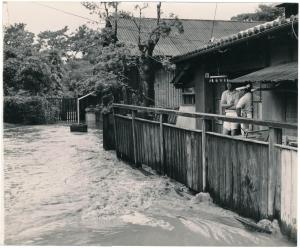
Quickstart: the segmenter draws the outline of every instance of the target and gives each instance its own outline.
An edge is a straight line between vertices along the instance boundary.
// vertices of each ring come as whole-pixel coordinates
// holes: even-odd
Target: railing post
[[[276,174],[275,176],[276,168],[276,162],[277,164],[275,151],[274,144],[281,144],[282,140],[282,129],[274,128],[270,128],[269,131],[269,149],[268,154],[269,158],[268,171],[268,215],[269,217],[273,216],[274,212],[275,188],[276,186]]]
[[[202,120],[202,177],[203,183],[202,187],[203,187],[202,191],[204,192],[206,191],[207,183],[207,173],[206,156],[206,135],[207,125],[207,121],[204,117]]]
[[[138,162],[137,164],[137,149],[136,140],[135,125],[135,110],[132,110],[132,127],[133,141],[134,157],[134,163],[137,167]]]

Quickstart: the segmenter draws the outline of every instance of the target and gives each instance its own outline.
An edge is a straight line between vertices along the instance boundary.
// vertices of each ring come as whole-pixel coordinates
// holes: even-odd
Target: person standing
[[[221,99],[221,103],[222,111],[225,110],[225,115],[228,116],[233,117],[237,117],[236,106],[239,100],[240,96],[240,92],[239,92],[233,88],[232,84],[229,81],[227,84],[227,90],[222,93]],[[226,120],[223,124],[223,134],[227,135],[231,135],[233,136],[238,134],[240,126],[239,123],[227,122]]]
[[[239,117],[252,118],[252,97],[251,88],[252,88],[250,84],[248,84],[244,89],[244,94],[239,100],[236,106],[236,110],[238,118]],[[249,131],[249,124],[243,124],[245,123],[241,124],[241,130],[243,135],[245,135],[246,132]]]

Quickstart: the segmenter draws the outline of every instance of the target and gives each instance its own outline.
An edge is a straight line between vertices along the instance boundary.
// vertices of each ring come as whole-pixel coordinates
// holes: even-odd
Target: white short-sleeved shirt
[[[249,92],[244,95],[244,96],[240,98],[236,106],[236,108],[241,108],[242,112],[248,115],[249,114],[251,114],[251,93]]]
[[[228,104],[232,103],[233,100],[234,102],[234,106],[236,106],[239,100],[240,96],[240,92],[239,92],[235,90],[231,91],[227,90],[223,92],[221,98],[221,104]],[[229,110],[225,110],[225,112],[227,111]]]

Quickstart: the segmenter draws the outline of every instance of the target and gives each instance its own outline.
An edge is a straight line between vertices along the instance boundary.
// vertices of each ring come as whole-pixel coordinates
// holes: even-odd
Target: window
[[[195,103],[195,92],[194,87],[190,87],[192,88],[183,88],[182,92],[183,100],[183,104],[186,105],[194,105]]]

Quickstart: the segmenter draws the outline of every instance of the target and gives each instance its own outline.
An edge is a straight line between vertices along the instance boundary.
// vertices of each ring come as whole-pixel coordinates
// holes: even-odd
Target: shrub
[[[58,109],[50,104],[46,98],[37,96],[26,97],[22,96],[11,96],[7,97],[4,97],[4,122],[10,123],[33,124],[42,124],[51,123],[55,121]]]

